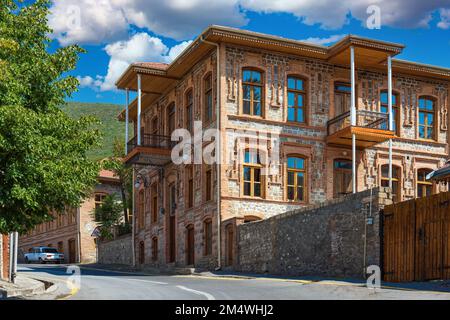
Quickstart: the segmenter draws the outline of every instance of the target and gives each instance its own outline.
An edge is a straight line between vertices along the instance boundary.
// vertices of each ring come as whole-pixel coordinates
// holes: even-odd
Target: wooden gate
[[[420,281],[436,279],[450,279],[450,191],[426,197],[411,200],[384,207],[383,222],[383,277],[385,281],[401,282],[410,281]]]

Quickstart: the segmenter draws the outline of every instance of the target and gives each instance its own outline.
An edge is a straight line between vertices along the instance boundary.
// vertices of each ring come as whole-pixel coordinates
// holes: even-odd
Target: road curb
[[[42,282],[38,280],[30,278],[26,278],[29,282],[30,280],[35,283],[34,284],[28,287],[23,288],[17,287],[19,288],[0,288],[0,296],[4,299],[6,299],[14,297],[20,297],[25,296],[42,294],[46,291],[44,282]]]

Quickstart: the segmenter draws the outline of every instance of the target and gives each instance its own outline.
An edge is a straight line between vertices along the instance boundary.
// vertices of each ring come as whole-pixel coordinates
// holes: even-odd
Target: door
[[[194,265],[195,257],[195,247],[194,230],[194,226],[190,224],[187,228],[186,237],[187,248],[186,249],[186,264],[189,265]]]
[[[227,226],[226,231],[226,264],[227,266],[231,266],[233,265],[233,261],[234,249],[233,251],[234,243],[234,236],[233,227],[231,224]]]
[[[69,255],[69,263],[75,263],[76,261],[76,252],[75,239],[71,239],[68,241]]]

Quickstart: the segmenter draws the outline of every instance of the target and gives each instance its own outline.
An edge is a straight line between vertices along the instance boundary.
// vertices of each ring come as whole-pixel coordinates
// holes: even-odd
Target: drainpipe
[[[217,231],[217,266],[216,270],[221,270],[221,200],[221,158],[221,134],[220,111],[221,88],[220,67],[220,45],[216,43],[205,40],[203,34],[200,39],[201,42],[215,46],[217,48],[216,52],[216,56],[217,70],[216,75],[217,79],[216,84],[216,120],[218,133],[217,137],[216,146],[216,156],[217,164],[216,162],[217,170],[216,168],[217,174]]]
[[[355,68],[354,47],[352,46],[350,47],[351,81],[351,126],[356,126],[356,112],[355,81]],[[353,132],[352,137],[352,192],[356,194],[356,181],[357,177],[356,164],[356,136]]]
[[[389,131],[393,131],[393,127],[392,106],[392,75],[391,56],[389,55],[387,59],[388,71],[388,124],[389,122],[388,127]],[[389,179],[389,187],[392,193],[392,139],[389,139],[389,171],[388,175]]]

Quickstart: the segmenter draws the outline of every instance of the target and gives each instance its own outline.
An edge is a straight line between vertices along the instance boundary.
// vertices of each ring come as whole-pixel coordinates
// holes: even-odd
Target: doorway
[[[76,262],[76,252],[75,239],[72,239],[68,240],[69,258],[69,263],[71,264]]]
[[[194,225],[190,225],[186,227],[186,264],[189,265],[194,265],[195,259],[195,248],[194,229]]]

